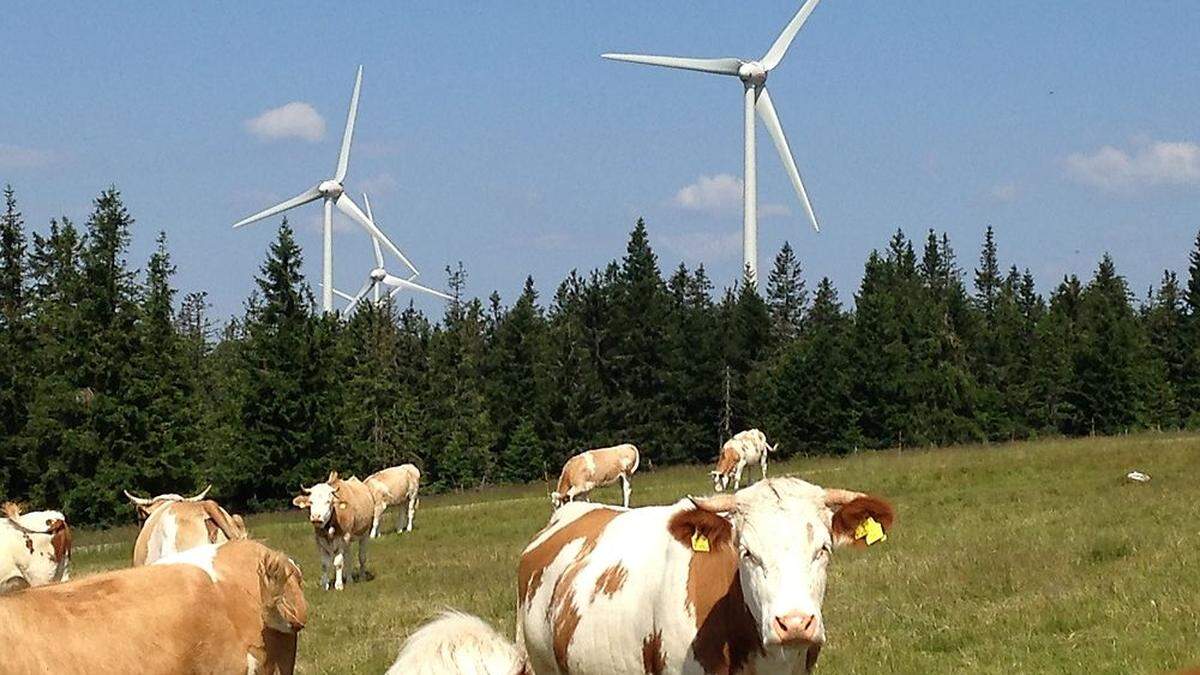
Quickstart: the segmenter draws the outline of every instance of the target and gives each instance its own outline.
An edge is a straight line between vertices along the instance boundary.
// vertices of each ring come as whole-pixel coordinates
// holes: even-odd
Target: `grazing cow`
[[[33,675],[43,673],[73,673],[166,675],[181,674],[239,674],[290,675],[294,670],[298,631],[303,628],[308,615],[299,568],[284,555],[251,540],[192,549],[152,565],[99,574],[77,581],[35,589],[0,598],[0,632],[5,644],[0,670],[7,675]]]
[[[740,432],[723,445],[716,469],[710,473],[713,479],[715,492],[723,492],[728,486],[732,477],[735,491],[739,489],[743,470],[749,465],[760,464],[762,477],[766,479],[768,454],[776,450],[777,446],[768,445],[765,435],[759,430],[753,429]]]
[[[403,531],[411,531],[415,512],[418,502],[418,493],[420,477],[420,471],[413,464],[406,464],[401,466],[384,469],[368,477],[365,483],[371,491],[374,502],[374,512],[370,538],[378,537],[382,515],[388,506],[407,503],[407,525]],[[401,532],[403,519],[398,517],[396,529],[397,533]]]
[[[563,467],[556,490],[550,493],[550,498],[555,510],[579,497],[585,498],[594,489],[612,484],[619,480],[622,484],[623,506],[628,507],[631,493],[631,478],[639,466],[640,456],[638,449],[633,444],[622,444],[614,447],[590,450],[578,454],[570,458]]]
[[[184,498],[178,495],[162,495],[152,498],[139,498],[125,491],[126,496],[137,508],[143,519],[142,527],[135,542],[133,553],[133,567],[154,563],[161,559],[195,547],[244,539],[248,536],[244,523],[240,516],[232,516],[215,502],[203,498],[209,493],[207,489],[194,497]]]
[[[309,488],[301,487],[303,493],[292,500],[295,506],[308,510],[317,545],[322,558],[321,587],[328,591],[330,587],[329,567],[332,563],[334,570],[334,589],[343,590],[343,575],[345,556],[355,540],[359,542],[358,555],[358,580],[364,580],[366,573],[366,549],[374,513],[374,504],[370,489],[356,477],[345,480],[341,479],[337,472],[333,470],[326,482],[317,484]]]
[[[385,675],[443,675],[451,673],[470,673],[474,675],[532,675],[523,656],[516,647],[498,634],[482,620],[459,612],[447,611],[411,635],[405,642],[397,659]]]
[[[3,516],[0,520],[0,594],[11,591],[68,580],[72,540],[72,533],[64,515],[57,511],[36,511],[22,514],[16,504],[6,503],[3,507]]]

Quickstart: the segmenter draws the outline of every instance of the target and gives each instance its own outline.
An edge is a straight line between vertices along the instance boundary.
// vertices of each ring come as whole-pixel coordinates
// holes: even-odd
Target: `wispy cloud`
[[[733,259],[739,257],[742,251],[742,233],[738,230],[725,232],[691,232],[664,234],[659,237],[665,246],[686,260],[709,262]]]
[[[1200,145],[1190,142],[1146,141],[1136,145],[1130,152],[1111,146],[1104,146],[1091,153],[1078,153],[1068,156],[1065,163],[1068,175],[1079,183],[1111,191],[1128,191],[1143,187],[1167,185],[1180,186],[1200,186]]]
[[[672,205],[682,209],[714,216],[724,216],[741,212],[744,187],[743,180],[730,174],[717,174],[712,176],[702,175],[695,182],[681,188],[672,199]],[[770,217],[790,215],[790,209],[780,204],[760,204],[758,208],[759,217]]]
[[[0,143],[0,168],[7,169],[25,169],[46,167],[56,161],[56,155],[52,152],[44,150]]]
[[[1012,182],[1007,182],[994,185],[989,191],[989,195],[991,199],[997,202],[1009,203],[1014,201],[1020,196],[1020,190],[1016,183]]]
[[[318,142],[324,137],[326,124],[320,114],[307,102],[290,102],[280,107],[271,109],[245,122],[245,128],[251,134],[263,140],[276,140],[296,138],[311,142]]]
[[[355,185],[361,192],[365,192],[369,195],[382,195],[394,192],[398,185],[397,179],[391,173],[381,173],[356,182]]]

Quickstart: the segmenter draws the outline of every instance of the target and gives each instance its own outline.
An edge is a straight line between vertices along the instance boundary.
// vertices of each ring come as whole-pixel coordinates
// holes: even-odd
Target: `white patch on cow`
[[[220,581],[220,577],[215,569],[214,560],[220,546],[219,544],[208,544],[189,549],[161,559],[154,562],[155,565],[170,564],[185,564],[195,566],[203,571],[215,582]]]
[[[251,654],[247,653],[246,657],[247,665],[247,675],[257,675],[259,665],[257,659]]]

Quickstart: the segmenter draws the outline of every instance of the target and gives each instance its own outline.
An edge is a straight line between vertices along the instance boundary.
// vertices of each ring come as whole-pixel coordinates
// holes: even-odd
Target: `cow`
[[[210,487],[189,499],[173,493],[150,498],[141,498],[125,492],[128,499],[135,505],[142,520],[142,526],[134,545],[132,563],[135,567],[153,563],[158,560],[194,547],[244,539],[249,535],[240,516],[232,516],[215,501],[205,499]]]
[[[714,491],[723,492],[729,485],[731,477],[735,490],[739,490],[743,470],[749,465],[760,464],[762,479],[766,478],[769,452],[775,452],[778,446],[769,446],[764,433],[757,429],[753,429],[740,432],[726,442],[721,450],[716,469],[710,472],[714,485]]]
[[[4,652],[0,668],[6,675],[31,675],[43,673],[139,673],[146,675],[238,673],[285,675],[293,674],[298,634],[308,620],[300,569],[286,556],[251,540],[194,548],[151,565],[97,574],[72,582],[38,588],[0,598],[0,635],[4,636]]]
[[[57,511],[36,511],[22,514],[18,506],[11,503],[5,503],[2,508],[3,516],[0,520],[0,593],[69,580],[69,571],[72,541],[72,533],[64,515]]]
[[[639,450],[632,444],[624,444],[613,447],[584,451],[572,457],[564,464],[556,490],[550,493],[550,499],[554,509],[558,509],[564,504],[581,497],[586,499],[592,490],[612,484],[620,480],[622,484],[623,506],[628,508],[631,492],[631,477],[638,469],[640,458]]]
[[[334,571],[333,588],[340,591],[344,586],[344,560],[354,541],[358,541],[358,580],[364,580],[366,575],[366,549],[374,513],[374,502],[370,489],[356,477],[342,480],[337,471],[332,471],[325,483],[319,483],[309,488],[301,486],[302,493],[293,499],[293,505],[308,510],[322,564],[321,587],[328,591],[330,587],[329,569],[332,564]]]
[[[403,503],[407,504],[407,523],[403,531],[411,532],[416,508],[419,502],[418,495],[420,472],[413,464],[406,464],[401,466],[384,469],[368,477],[365,483],[371,491],[374,502],[374,513],[370,537],[374,540],[378,535],[382,516],[387,507]],[[397,517],[396,533],[402,532],[403,517]]]
[[[447,611],[411,635],[404,643],[396,660],[384,675],[443,675],[451,673],[470,673],[474,675],[533,675],[523,655],[517,647],[503,638],[484,622],[476,617],[453,611]]]

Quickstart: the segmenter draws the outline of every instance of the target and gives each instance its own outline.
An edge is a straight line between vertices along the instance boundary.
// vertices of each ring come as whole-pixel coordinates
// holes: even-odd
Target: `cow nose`
[[[776,616],[774,620],[774,630],[778,639],[781,644],[796,644],[801,643],[814,644],[820,642],[820,622],[816,616],[800,612],[792,612],[787,614]]]

